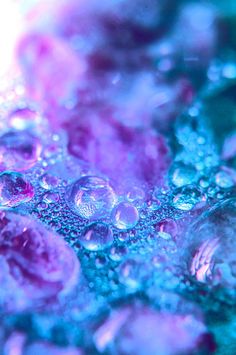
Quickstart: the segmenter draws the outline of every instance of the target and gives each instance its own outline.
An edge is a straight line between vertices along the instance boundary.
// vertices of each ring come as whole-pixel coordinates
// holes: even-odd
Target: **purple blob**
[[[76,86],[78,81],[85,70],[85,66],[84,62],[78,58],[68,44],[68,43],[54,36],[37,33],[31,33],[23,37],[18,47],[18,57],[25,76],[28,92],[31,98],[35,99],[41,103],[44,107],[51,104],[56,105],[69,98]]]
[[[113,189],[110,185],[108,181],[100,177],[96,176],[84,176],[79,179],[73,183],[68,192],[67,199],[69,205],[80,217],[88,219],[95,219],[104,218],[110,215],[110,213],[116,202],[116,195]]]
[[[32,306],[45,305],[51,302],[56,301],[58,296],[67,294],[75,285],[78,279],[79,267],[79,263],[74,253],[59,236],[55,235],[46,229],[39,223],[27,217],[9,212],[2,212],[0,218],[0,255],[1,273],[0,277],[2,286],[0,296],[0,302],[5,309],[11,311],[27,309]]]
[[[125,184],[129,180],[137,181],[141,184],[145,183],[160,184],[163,180],[163,176],[169,164],[169,153],[164,138],[150,129],[144,131],[138,129],[125,126],[112,118],[108,112],[104,112],[99,115],[89,115],[85,112],[82,112],[78,119],[71,120],[66,126],[69,138],[68,145],[69,152],[83,161],[88,162],[90,166],[102,172],[119,184]]]
[[[213,341],[207,332],[206,327],[203,322],[192,314],[173,314],[165,312],[158,312],[146,306],[131,306],[124,307],[114,312],[111,316],[95,333],[94,339],[97,349],[101,352],[110,348],[115,349],[116,353],[123,355],[135,354],[138,355],[171,355],[184,354],[188,355],[195,351],[200,350],[207,351],[208,354],[212,353],[214,346]]]
[[[81,349],[69,346],[67,347],[60,347],[50,343],[46,342],[35,342],[28,344],[27,340],[27,336],[23,333],[13,332],[4,343],[3,353],[7,355],[50,355],[80,355],[84,354]]]
[[[22,174],[11,172],[7,172],[0,174],[0,207],[14,207],[26,202],[30,201],[34,195],[34,190],[32,185],[24,178]]]

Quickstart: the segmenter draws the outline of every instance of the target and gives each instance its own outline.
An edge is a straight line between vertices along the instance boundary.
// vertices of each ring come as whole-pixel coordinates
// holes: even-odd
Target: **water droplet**
[[[174,164],[170,170],[169,175],[170,182],[176,187],[180,187],[191,184],[197,181],[198,177],[197,171],[196,170],[194,166],[186,165],[183,163],[179,162]]]
[[[42,123],[42,116],[40,116],[37,112],[32,110],[28,108],[19,108],[9,114],[9,123],[12,128],[16,130],[23,131],[21,130],[33,129]]]
[[[199,182],[200,187],[203,189],[205,189],[209,187],[210,183],[207,177],[202,177]]]
[[[234,273],[235,269],[234,268],[236,248],[236,242],[235,238],[236,232],[236,199],[234,198],[221,202],[198,218],[189,229],[186,236],[187,244],[189,251],[188,257],[189,273],[193,276],[200,282],[208,284],[208,286],[220,285],[221,287],[232,288],[236,291],[236,278]]]
[[[155,226],[155,228],[158,232],[158,236],[166,240],[172,239],[176,239],[176,237],[178,233],[178,227],[175,221],[171,219],[166,219],[161,221]]]
[[[186,185],[188,186],[181,187],[174,190],[172,199],[171,203],[174,208],[184,211],[189,211],[195,207],[195,205],[202,201],[201,191],[195,186],[193,185]]]
[[[33,136],[26,131],[12,131],[5,134],[0,137],[0,166],[1,170],[7,170],[22,171],[27,170],[34,166],[38,160],[41,154],[42,146],[39,139]]]
[[[115,227],[121,230],[125,230],[133,228],[137,223],[139,219],[139,215],[138,211],[136,207],[130,203],[126,202],[121,202],[113,209],[112,214],[112,222]]]
[[[30,201],[34,195],[34,190],[32,185],[24,178],[22,174],[18,173],[10,172],[6,172],[1,174],[0,175],[0,206],[9,208],[10,207],[14,207],[26,202]]]
[[[129,187],[126,195],[128,200],[131,202],[138,201],[136,200],[141,200],[141,201],[145,199],[145,194],[144,190],[138,187],[134,186],[133,187]]]
[[[103,250],[108,247],[113,243],[113,234],[111,230],[107,224],[100,222],[95,222],[86,227],[79,238],[79,241],[82,246],[86,249],[90,251],[99,251]]]
[[[58,194],[59,193],[50,192],[48,192],[43,195],[43,200],[47,203],[55,203],[59,201],[60,197]]]
[[[234,182],[232,177],[225,171],[222,170],[222,171],[217,172],[216,176],[215,174],[215,183],[220,187],[225,189],[230,188],[234,186]]]
[[[40,182],[41,187],[47,190],[53,189],[54,188],[58,186],[59,180],[56,176],[51,175],[47,174],[45,174],[41,177]]]
[[[70,188],[67,196],[67,200],[69,204],[73,211],[83,218],[88,219],[94,219],[103,218],[107,217],[110,213],[116,202],[116,196],[114,191],[109,184],[107,180],[96,176],[84,176],[75,182]]]

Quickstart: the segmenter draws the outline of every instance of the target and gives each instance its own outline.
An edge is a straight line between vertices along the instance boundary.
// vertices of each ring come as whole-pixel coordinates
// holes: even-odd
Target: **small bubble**
[[[131,202],[133,202],[139,200],[144,200],[145,196],[145,194],[144,190],[138,187],[134,186],[129,188],[126,195],[128,200]]]
[[[174,220],[167,218],[167,219],[160,221],[155,227],[159,237],[160,237],[167,240],[171,239],[175,239],[178,233],[178,228],[177,224]]]
[[[179,162],[174,164],[170,170],[169,175],[170,182],[175,186],[177,187],[181,187],[187,185],[188,185],[197,181],[198,175],[196,170],[194,166],[187,165],[183,163]]]
[[[236,210],[236,199],[232,198],[221,202],[209,210],[203,213],[190,227],[186,236],[189,252],[187,256],[190,274],[202,283],[206,283],[209,287],[217,285],[228,288],[236,289],[235,266],[235,256],[236,244],[235,240],[236,222],[235,214]]]
[[[59,201],[60,197],[58,194],[59,193],[48,192],[43,195],[43,199],[45,202],[50,204],[51,203],[55,203]]]
[[[133,228],[137,223],[139,219],[139,214],[137,208],[130,203],[125,202],[121,202],[113,209],[112,214],[112,222],[115,227],[121,230],[125,230]]]
[[[225,171],[219,171],[215,176],[215,182],[219,187],[227,189],[228,188],[230,188],[234,186],[234,182],[231,176]]]
[[[90,251],[99,251],[103,250],[108,247],[113,243],[113,234],[111,230],[107,224],[100,222],[95,222],[86,227],[79,238],[79,241],[82,246],[86,249]]]
[[[174,191],[171,203],[173,207],[179,210],[185,211],[189,211],[195,207],[195,205],[201,202],[202,198],[201,191],[194,185],[189,185],[179,188],[178,188]]]
[[[200,187],[204,189],[209,187],[210,184],[208,179],[205,177],[204,177],[200,179],[199,183]]]
[[[48,204],[44,202],[39,202],[41,203],[38,203],[36,207],[37,207],[38,210],[46,210],[48,208]]]
[[[54,188],[58,186],[59,181],[57,177],[47,174],[45,174],[41,177],[40,182],[41,187],[47,190],[53,189]]]

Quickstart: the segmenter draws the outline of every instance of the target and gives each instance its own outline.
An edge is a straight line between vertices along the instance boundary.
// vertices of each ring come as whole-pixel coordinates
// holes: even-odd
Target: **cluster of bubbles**
[[[1,321],[0,346],[4,355],[58,354],[63,355],[103,354],[144,355],[212,354],[217,348],[220,354],[234,355],[235,346],[226,351],[219,329],[236,320],[230,311],[236,305],[236,196],[236,106],[235,99],[236,57],[225,49],[219,57],[219,36],[223,34],[224,12],[206,3],[144,0],[133,1],[121,0],[113,4],[92,0],[87,3],[70,0],[52,5],[36,1],[27,18],[35,21],[18,44],[17,56],[24,83],[24,100],[14,102],[4,112],[4,120],[0,118],[0,311],[4,316]],[[42,12],[50,15],[42,27]],[[229,335],[229,342],[235,345],[235,335]],[[228,45],[235,48],[235,39],[231,38]],[[230,32],[233,19],[225,23]]]

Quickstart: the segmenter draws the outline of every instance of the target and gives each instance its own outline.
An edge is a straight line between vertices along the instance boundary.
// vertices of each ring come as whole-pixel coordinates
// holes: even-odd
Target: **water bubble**
[[[55,203],[59,201],[60,197],[58,193],[50,192],[48,192],[43,195],[43,200],[47,203]]]
[[[202,177],[199,182],[200,187],[203,189],[205,189],[209,187],[210,183],[208,178],[206,177]]]
[[[16,130],[22,131],[29,129],[31,130],[35,128],[40,124],[42,123],[42,116],[41,116],[35,111],[29,108],[25,107],[26,108],[19,108],[11,112],[9,116],[9,123],[12,128]]]
[[[175,240],[177,236],[178,232],[178,228],[177,224],[174,220],[167,218],[167,219],[160,221],[155,227],[158,233],[158,236],[166,240],[173,239]]]
[[[198,175],[196,170],[194,166],[187,165],[183,163],[179,162],[173,165],[169,172],[169,177],[170,181],[174,186],[179,187],[180,187],[191,184],[197,181]]]
[[[95,222],[86,227],[79,238],[79,241],[82,246],[86,249],[90,251],[99,251],[103,250],[108,247],[113,243],[113,234],[111,230],[107,224],[100,222]]]
[[[135,186],[127,188],[127,192],[126,195],[128,200],[131,202],[139,200],[141,200],[141,201],[145,199],[145,191],[139,187]]]
[[[34,190],[32,185],[24,178],[22,174],[18,173],[10,172],[6,172],[1,174],[0,175],[0,206],[9,208],[10,207],[14,207],[26,202],[30,201],[34,195]]]
[[[45,174],[41,177],[40,182],[41,187],[47,190],[53,189],[54,188],[58,186],[59,180],[56,176],[50,175],[46,173],[47,174]]]
[[[76,284],[79,270],[79,263],[75,254],[60,237],[47,230],[43,225],[30,218],[10,212],[2,212],[0,216],[0,263],[1,267],[0,280],[2,286],[0,296],[0,305],[10,310],[21,310],[40,305],[46,305],[57,300],[58,296],[68,294]]]
[[[195,207],[195,205],[201,202],[202,198],[201,191],[194,185],[186,185],[188,186],[181,187],[174,190],[172,198],[171,205],[175,208],[179,210],[185,211],[189,211]]]
[[[41,202],[36,205],[38,206],[36,206],[38,211],[46,210],[48,208],[48,204],[44,202]]]
[[[190,227],[186,237],[189,251],[188,259],[189,273],[200,282],[208,284],[210,286],[220,285],[222,287],[232,288],[236,291],[235,263],[236,243],[235,234],[236,236],[236,199],[232,198],[221,202],[198,218],[198,220]]]
[[[232,177],[226,171],[220,170],[222,171],[217,172],[215,176],[215,182],[217,185],[218,186],[225,189],[230,188],[234,186],[234,181]]]
[[[139,215],[138,211],[136,207],[130,203],[126,202],[121,202],[113,209],[112,214],[112,222],[115,227],[121,230],[125,230],[133,228],[137,223],[139,219]]]
[[[40,140],[26,131],[12,131],[5,134],[0,137],[0,166],[1,170],[7,170],[22,171],[27,170],[34,166],[38,160],[41,154],[42,146]]]
[[[75,182],[70,188],[67,198],[68,202],[73,211],[83,218],[88,219],[94,219],[103,218],[107,217],[110,213],[116,202],[116,196],[114,191],[110,185],[109,185],[108,181],[100,177],[94,176],[84,176]]]

